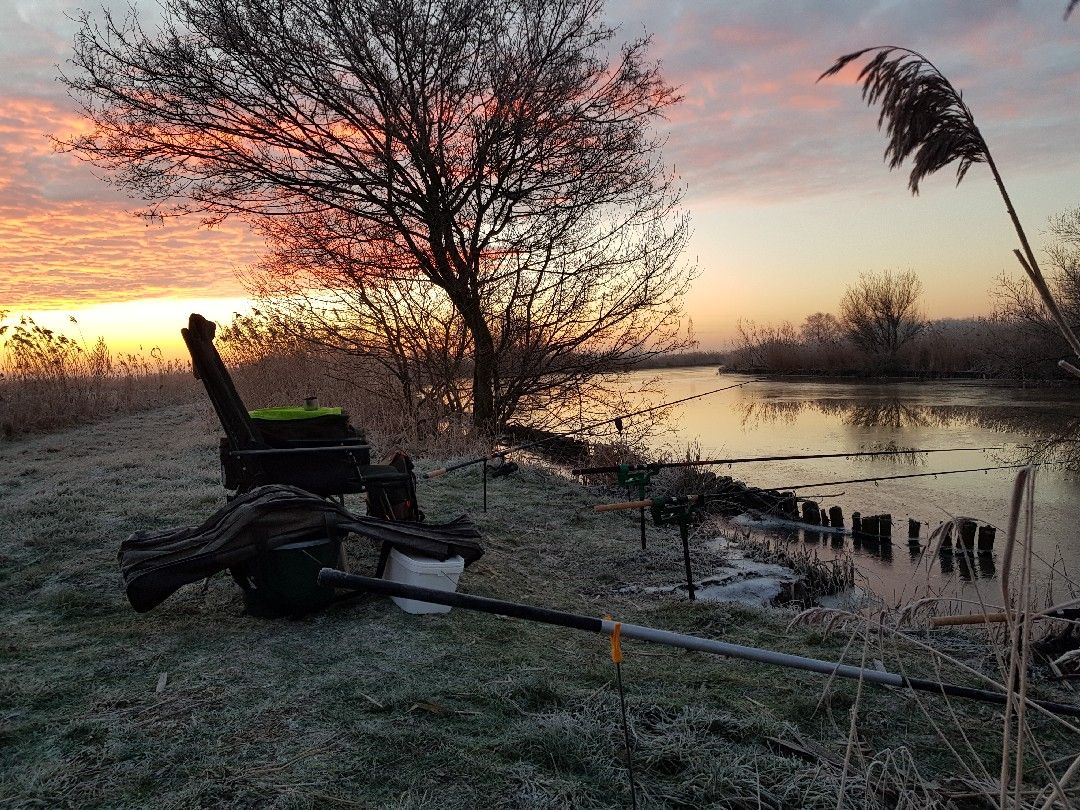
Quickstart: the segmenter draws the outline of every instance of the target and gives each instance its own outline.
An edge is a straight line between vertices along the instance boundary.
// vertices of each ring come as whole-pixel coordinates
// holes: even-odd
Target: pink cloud
[[[888,2],[861,0],[798,4],[767,2],[658,4],[650,0],[611,0],[606,12],[624,40],[647,30],[653,34],[652,54],[663,59],[665,75],[685,93],[686,101],[671,112],[665,160],[676,164],[689,188],[689,205],[710,200],[773,203],[837,193],[856,184],[903,193],[903,181],[880,167],[884,138],[876,129],[876,111],[867,110],[854,83],[857,66],[818,84],[815,79],[840,55],[869,45],[892,42],[913,47],[933,59],[964,93],[1006,171],[1016,173],[1075,167],[1080,123],[1080,22],[1061,23],[1059,4]],[[0,34],[0,67],[6,79],[0,100],[0,282],[0,309],[78,299],[107,300],[166,294],[228,295],[239,289],[231,271],[254,260],[262,246],[239,224],[205,233],[187,221],[149,229],[125,212],[138,205],[69,156],[55,153],[47,135],[67,136],[86,126],[54,77],[70,51],[74,25],[64,17],[65,0],[37,0],[19,5]],[[144,0],[138,0],[140,19],[153,30],[155,9]]]

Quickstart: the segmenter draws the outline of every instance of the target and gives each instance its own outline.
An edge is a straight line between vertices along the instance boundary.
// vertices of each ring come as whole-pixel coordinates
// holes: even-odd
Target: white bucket
[[[464,569],[464,559],[460,556],[452,557],[444,561],[426,557],[414,557],[392,549],[384,575],[384,579],[414,586],[455,593],[459,577]],[[396,596],[391,599],[403,610],[411,614],[446,613],[451,610],[450,606],[435,604]]]

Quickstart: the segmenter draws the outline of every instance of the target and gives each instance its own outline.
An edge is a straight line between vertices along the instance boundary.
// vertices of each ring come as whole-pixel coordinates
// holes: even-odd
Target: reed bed
[[[30,318],[23,318],[12,327],[0,327],[4,340],[0,364],[0,435],[8,439],[21,434],[46,431],[97,420],[116,413],[139,411],[192,400],[198,392],[185,363],[164,358],[158,348],[146,353],[114,353],[100,337],[93,345],[43,327]]]
[[[798,614],[791,626],[820,625],[828,633],[847,634],[846,652],[854,652],[862,666],[879,666],[888,660],[905,675],[905,663],[914,655],[930,655],[936,674],[943,680],[967,680],[983,688],[995,689],[1006,696],[1005,709],[993,711],[984,726],[972,726],[952,701],[942,697],[947,712],[931,711],[927,698],[909,695],[954,765],[955,777],[934,787],[934,793],[960,806],[993,807],[1002,810],[1046,810],[1075,807],[1080,800],[1080,724],[1075,719],[1054,716],[1029,701],[1052,683],[1068,683],[1069,676],[1080,669],[1076,647],[1080,622],[1064,618],[1038,622],[1052,612],[1080,605],[1077,584],[1065,574],[1059,576],[1068,595],[1055,597],[1052,588],[1038,591],[1033,574],[1036,527],[1033,500],[1036,467],[1020,470],[1012,492],[1010,519],[1003,553],[999,595],[976,590],[976,598],[960,604],[953,598],[925,598],[903,605],[856,612],[816,607]],[[860,728],[861,687],[852,709],[843,768],[844,778],[865,779]],[[970,623],[960,629],[929,631],[934,614],[943,606],[970,611]],[[1048,736],[1061,734],[1074,739],[1073,754],[1052,757],[1046,753]],[[943,541],[963,518],[953,518],[933,534],[930,558],[942,553]]]
[[[166,359],[158,347],[141,353],[116,353],[100,338],[90,345],[83,339],[49,329],[24,316],[17,324],[0,328],[0,436],[7,439],[95,422],[112,416],[204,400],[207,394],[192,374],[188,359]],[[462,414],[422,413],[401,405],[402,397],[385,371],[369,361],[333,354],[294,342],[263,343],[262,336],[226,326],[219,336],[219,349],[242,399],[249,408],[302,404],[306,396],[318,396],[323,404],[345,407],[378,447],[405,447],[415,452],[422,449],[442,455],[474,452],[477,444]],[[78,333],[78,321],[71,317],[72,330]]]
[[[792,570],[798,576],[798,586],[788,596],[787,602],[800,602],[805,605],[815,604],[820,598],[847,592],[856,585],[856,571],[854,562],[850,555],[844,555],[830,559],[822,559],[816,549],[771,533],[756,533],[750,529],[735,529],[726,525],[724,530],[729,534],[735,531],[734,540],[751,559],[761,562],[781,565]]]

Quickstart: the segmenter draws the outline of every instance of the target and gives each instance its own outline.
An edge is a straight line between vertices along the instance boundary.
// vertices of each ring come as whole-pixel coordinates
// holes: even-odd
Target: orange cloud
[[[234,271],[255,261],[262,244],[241,224],[228,223],[209,232],[192,220],[149,225],[128,213],[135,205],[93,175],[88,166],[54,150],[49,134],[67,135],[86,128],[85,122],[70,111],[37,98],[0,97],[0,286],[0,310],[45,309],[150,297],[199,296],[233,296],[242,292]]]

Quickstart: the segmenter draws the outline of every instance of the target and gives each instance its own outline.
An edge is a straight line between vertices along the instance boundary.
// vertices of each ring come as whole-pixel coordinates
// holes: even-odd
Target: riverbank
[[[134,614],[121,591],[115,556],[118,543],[132,531],[196,523],[223,503],[216,461],[219,429],[209,405],[199,403],[115,418],[86,427],[6,442],[0,448],[0,801],[11,806],[433,807],[616,807],[629,805],[617,695],[607,639],[457,610],[445,616],[409,616],[384,600],[355,600],[301,620],[265,620],[245,615],[239,590],[225,574],[183,589],[149,614]],[[829,807],[960,806],[974,802],[969,774],[998,773],[1000,709],[963,701],[943,702],[752,664],[634,643],[625,643],[623,667],[640,800],[649,806]],[[864,644],[855,624],[828,634],[826,624],[795,623],[793,610],[687,600],[673,585],[681,581],[681,551],[676,530],[650,527],[649,549],[640,550],[636,513],[597,515],[591,505],[618,498],[619,493],[584,487],[555,473],[527,465],[513,477],[490,481],[489,512],[481,513],[479,467],[420,483],[418,497],[431,522],[471,513],[483,533],[486,555],[462,577],[461,590],[802,654],[894,669],[974,685],[983,684],[949,664],[937,671],[926,651],[894,634]],[[992,672],[993,656],[978,635],[952,632],[935,636],[932,644],[977,670]],[[1075,753],[1077,740],[1041,717],[1030,718],[1047,760]],[[723,549],[694,536],[694,570],[705,572],[724,566]],[[352,540],[347,549],[353,571],[374,570],[376,550]],[[957,762],[932,728],[968,734]],[[1071,694],[1040,685],[1039,697],[1069,701]],[[421,459],[421,470],[445,463]]]

